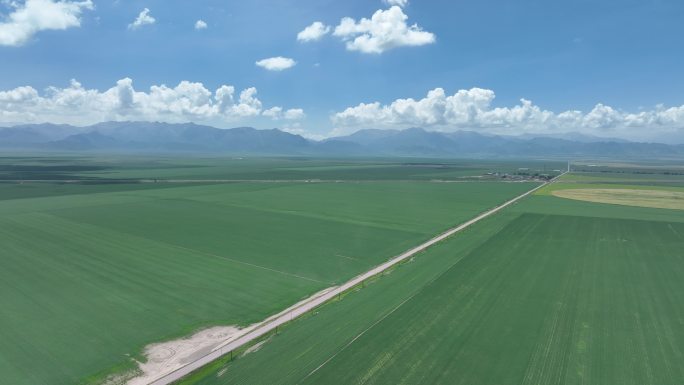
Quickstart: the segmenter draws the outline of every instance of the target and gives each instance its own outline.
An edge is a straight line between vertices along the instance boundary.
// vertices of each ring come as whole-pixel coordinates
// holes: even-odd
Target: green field
[[[546,170],[552,162],[507,162],[368,159],[364,160],[183,158],[77,158],[57,157],[0,158],[0,228],[0,304],[0,372],[4,381],[14,384],[99,384],[109,374],[132,369],[146,344],[181,337],[211,325],[249,325],[317,291],[346,280],[455,225],[532,188],[535,183],[504,182],[519,169]],[[586,188],[680,191],[678,169],[647,168],[632,172],[622,168],[573,174],[456,235],[290,324],[247,353],[246,348],[199,371],[182,382],[187,385],[337,383],[382,384],[444,383],[463,384],[682,384],[684,380],[684,217],[679,210],[624,206],[553,197],[557,189]],[[18,183],[32,178],[65,182]]]
[[[0,180],[75,180],[95,182],[109,181],[166,180],[355,180],[367,181],[388,180],[431,180],[500,179],[489,174],[514,174],[522,167],[530,173],[556,174],[552,170],[562,168],[564,162],[524,160],[514,161],[421,159],[417,158],[404,159],[360,158],[333,159],[305,158],[190,157],[140,156],[70,156],[58,155],[52,156],[39,155],[19,157],[0,156]]]
[[[452,384],[682,384],[684,379],[684,218],[679,210],[619,206],[569,200],[546,195],[535,195],[447,240],[359,290],[352,291],[341,300],[323,306],[314,313],[292,323],[279,334],[270,337],[258,351],[212,365],[186,380],[182,384],[312,384],[335,383],[383,384],[447,383]]]
[[[453,183],[370,181],[359,183],[331,183],[113,184],[0,184],[0,302],[2,306],[0,321],[0,372],[4,382],[18,385],[96,383],[113,370],[130,368],[146,344],[187,335],[199,328],[212,325],[247,325],[262,319],[323,288],[345,280],[437,234],[535,186],[531,183],[471,182]]]
[[[658,186],[684,186],[684,168],[680,165],[667,168],[665,166],[643,167],[631,167],[623,166],[618,168],[614,167],[588,167],[576,166],[581,171],[574,171],[570,174],[565,175],[560,179],[564,182],[586,183],[621,184],[643,185]]]

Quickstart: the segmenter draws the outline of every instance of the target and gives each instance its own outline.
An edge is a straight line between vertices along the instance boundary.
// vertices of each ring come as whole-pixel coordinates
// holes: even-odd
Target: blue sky
[[[62,1],[81,7],[72,15],[78,21],[67,27],[34,28],[25,41],[0,44],[0,93],[0,110],[6,123],[47,120],[87,124],[93,120],[147,117],[141,113],[108,112],[80,119],[60,113],[54,101],[29,102],[17,108],[17,88],[29,86],[43,99],[55,97],[44,89],[53,86],[65,91],[75,78],[84,89],[103,93],[127,77],[136,92],[149,93],[152,86],[165,85],[173,89],[182,81],[200,83],[212,94],[222,85],[234,86],[236,100],[241,90],[255,87],[260,105],[250,114],[204,116],[196,111],[150,115],[151,120],[194,121],[225,127],[252,125],[259,128],[282,127],[312,136],[346,133],[361,128],[402,128],[418,125],[437,130],[471,129],[495,133],[578,131],[600,135],[667,140],[684,136],[684,2],[676,0],[582,0],[555,2],[536,0],[506,1],[484,0],[477,1],[411,0],[396,9],[407,17],[407,26],[417,24],[416,31],[432,34],[434,41],[411,44],[395,42],[378,54],[348,48],[346,43],[363,33],[342,36],[333,32],[344,16],[359,20],[390,9],[391,5],[380,0],[346,1],[317,0],[183,1],[170,0]],[[34,2],[58,4],[58,0],[1,1],[4,29],[0,24],[0,42],[18,22],[11,17]],[[317,20],[331,30],[318,41],[298,42],[297,34]],[[296,66],[280,71],[270,71],[254,64],[258,60],[281,56],[296,61]],[[155,22],[134,28],[129,27],[146,7]],[[262,112],[273,107],[283,107],[276,121]],[[302,110],[296,119],[284,119],[287,109]],[[445,95],[428,97],[429,90],[443,89]],[[207,29],[194,29],[197,20],[205,21]],[[411,97],[415,103],[391,103]],[[648,129],[653,123],[663,127],[655,131]],[[40,104],[47,112],[30,108]],[[217,103],[215,99],[193,103]],[[562,116],[566,111],[582,113]],[[359,106],[377,101],[376,106]]]

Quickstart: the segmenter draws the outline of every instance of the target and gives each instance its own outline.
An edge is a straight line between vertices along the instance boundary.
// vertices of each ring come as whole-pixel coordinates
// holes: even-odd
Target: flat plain
[[[445,383],[456,384],[681,384],[684,380],[684,295],[684,215],[678,210],[612,205],[559,198],[542,191],[430,249],[390,273],[295,322],[276,335],[269,336],[257,351],[245,352],[232,361],[225,359],[187,379],[183,384],[309,384],[332,383],[379,384]]]
[[[594,188],[586,188],[584,189],[566,189],[554,191],[553,195],[563,198],[602,203],[631,206],[661,208],[684,210],[684,190],[680,191],[667,191],[655,189],[627,189],[619,188],[602,189]]]
[[[108,374],[133,368],[145,345],[187,335],[201,328],[216,325],[249,326],[315,292],[345,280],[453,226],[532,188],[536,184],[467,181],[480,175],[482,169],[460,164],[410,163],[384,161],[386,168],[396,169],[394,178],[382,177],[383,171],[373,170],[378,179],[339,179],[341,174],[358,175],[354,170],[368,165],[290,160],[289,169],[298,166],[305,171],[270,171],[269,180],[234,183],[199,182],[206,174],[189,183],[160,179],[150,183],[149,162],[134,163],[113,159],[31,158],[5,160],[5,184],[0,184],[0,258],[3,268],[0,272],[0,341],[0,373],[12,385],[100,383]],[[236,175],[272,166],[278,160],[253,160],[235,171],[230,160],[211,159],[210,165],[187,165],[168,171],[170,177],[183,179],[182,171],[211,168],[213,179],[237,179]],[[334,181],[312,183],[298,180],[302,175],[321,175],[320,167],[334,167]],[[434,174],[453,172],[459,183],[434,182]],[[20,183],[16,180],[64,180],[60,183]],[[147,181],[119,179],[124,173],[136,174]],[[489,169],[516,167],[509,164],[489,164]],[[195,160],[173,159],[175,165]],[[102,173],[115,174],[113,180]]]

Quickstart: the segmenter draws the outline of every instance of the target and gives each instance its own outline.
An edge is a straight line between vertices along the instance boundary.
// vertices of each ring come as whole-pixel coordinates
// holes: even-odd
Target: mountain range
[[[354,156],[464,157],[577,157],[684,158],[684,145],[672,145],[660,143],[637,143],[614,138],[600,138],[571,132],[566,134],[509,136],[485,135],[473,131],[435,132],[417,128],[397,130],[364,129],[353,134],[316,141],[276,129],[260,130],[249,127],[222,129],[190,123],[176,124],[149,122],[107,122],[85,127],[77,127],[68,125],[36,124],[0,128],[0,151],[63,151],[165,153],[214,153],[252,155]]]

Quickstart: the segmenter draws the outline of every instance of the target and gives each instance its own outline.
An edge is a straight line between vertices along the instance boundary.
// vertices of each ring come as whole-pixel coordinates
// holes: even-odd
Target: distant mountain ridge
[[[22,125],[0,129],[0,150],[27,151],[154,152],[219,153],[255,155],[366,156],[476,157],[604,156],[609,157],[684,157],[684,145],[671,145],[659,143],[639,143],[611,138],[598,138],[577,133],[511,136],[484,135],[473,131],[437,132],[416,128],[401,130],[364,129],[350,135],[315,141],[276,129],[260,130],[249,127],[222,129],[190,123],[176,124],[149,122],[106,122],[86,127],[48,124]]]
[[[431,156],[521,157],[530,156],[571,156],[678,157],[684,156],[684,145],[670,145],[658,143],[639,143],[622,140],[593,137],[575,133],[564,134],[570,137],[576,136],[582,140],[565,139],[561,136],[507,136],[485,135],[470,131],[458,131],[451,133],[430,132],[420,128],[412,128],[404,130],[362,130],[348,136],[328,139],[332,141],[357,143],[375,152],[388,155]]]

